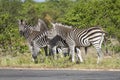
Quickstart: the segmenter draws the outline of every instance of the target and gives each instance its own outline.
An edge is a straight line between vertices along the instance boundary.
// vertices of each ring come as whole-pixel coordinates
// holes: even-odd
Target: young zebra
[[[20,35],[25,37],[27,40],[29,48],[32,54],[32,59],[33,57],[34,62],[37,62],[37,53],[39,52],[39,48],[42,47],[44,48],[46,56],[48,54],[47,50],[47,46],[48,42],[47,43],[48,39],[47,38],[43,39],[41,40],[43,40],[39,45],[39,46],[35,44],[35,41],[38,40],[37,36],[41,34],[43,34],[43,31],[44,33],[47,29],[47,27],[45,23],[43,23],[45,22],[39,19],[38,21],[38,25],[37,25],[33,27],[29,25],[28,26],[24,20],[19,20],[19,24],[18,22],[19,26],[19,29]],[[44,34],[45,35],[40,35],[42,36],[46,35]],[[37,30],[39,31],[36,31]]]
[[[87,47],[91,45],[93,45],[96,49],[98,54],[98,58],[97,62],[98,64],[101,59],[102,59],[102,55],[101,46],[104,39],[105,33],[100,27],[93,27],[86,29],[82,29],[74,28],[64,27],[64,25],[56,24],[58,23],[54,24],[52,22],[53,27],[48,31],[49,35],[48,33],[48,38],[52,39],[54,37],[57,35],[61,36],[66,42],[68,44],[70,51],[71,56],[72,54],[72,62],[75,62],[74,56],[75,56],[74,52],[75,46],[82,47]]]

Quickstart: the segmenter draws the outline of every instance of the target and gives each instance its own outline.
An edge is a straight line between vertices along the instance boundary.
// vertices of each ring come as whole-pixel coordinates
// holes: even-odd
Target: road
[[[22,69],[0,69],[0,80],[120,80],[120,71],[91,71],[75,70],[33,70],[29,69],[31,70],[27,69],[28,70]]]

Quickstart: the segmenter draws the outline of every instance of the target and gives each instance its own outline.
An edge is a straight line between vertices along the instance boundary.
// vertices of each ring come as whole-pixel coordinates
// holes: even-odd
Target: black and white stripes
[[[36,60],[38,52],[39,52],[39,49],[43,47],[47,56],[48,53],[47,48],[48,45],[51,52],[52,51],[55,56],[56,54],[56,49],[58,46],[63,47],[68,47],[69,53],[72,57],[72,62],[75,62],[75,50],[76,50],[78,58],[83,62],[81,55],[81,52],[79,48],[81,47],[85,47],[85,50],[87,50],[87,46],[88,47],[92,45],[96,48],[98,54],[98,58],[97,63],[99,63],[100,59],[101,61],[103,54],[102,56],[101,46],[104,39],[105,33],[102,29],[103,28],[97,27],[92,27],[85,29],[72,28],[71,26],[68,26],[56,23],[54,25],[52,22],[52,26],[54,26],[50,29],[49,30],[47,26],[40,18],[37,25],[33,27],[29,25],[28,26],[24,20],[19,20],[19,30],[20,34],[26,38],[30,49],[32,53],[32,58],[33,56],[34,60]]]
[[[25,37],[28,43],[30,51],[31,51],[32,55],[34,61],[37,62],[37,55],[41,47],[42,48],[43,47],[45,51],[46,55],[48,54],[47,49],[48,40],[46,36],[45,38],[46,33],[45,33],[47,29],[47,27],[43,21],[39,19],[38,22],[38,24],[37,25],[33,27],[29,25],[28,26],[24,20],[19,20],[19,31],[21,35]]]
[[[64,25],[56,24],[58,23],[54,24],[52,23],[53,26],[51,30],[49,30],[49,33],[48,38],[51,38],[56,36],[57,35],[61,36],[66,42],[68,44],[70,51],[69,53],[72,55],[72,62],[75,62],[74,56],[75,56],[74,52],[75,46],[83,47],[87,47],[91,45],[92,45],[96,48],[98,55],[98,59],[97,63],[99,63],[99,62],[102,57],[102,55],[101,46],[104,39],[105,34],[103,30],[99,27],[92,27],[87,29],[83,29],[73,28],[65,27]]]

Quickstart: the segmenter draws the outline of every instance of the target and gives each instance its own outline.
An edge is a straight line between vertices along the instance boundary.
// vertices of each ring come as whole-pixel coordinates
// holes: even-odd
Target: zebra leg
[[[94,47],[96,48],[98,55],[97,65],[100,61],[101,61],[103,57],[103,53],[102,52],[101,47],[104,37],[102,36],[100,41],[99,44],[95,44]]]
[[[77,57],[80,59],[80,62],[83,62],[82,55],[81,57],[81,52],[79,48],[76,48]]]
[[[102,42],[103,44],[104,36],[106,34],[103,33],[100,39],[97,41],[91,44],[96,48],[98,55],[97,65],[102,59],[103,57],[103,54],[101,48]]]
[[[37,63],[38,63],[38,61],[37,56],[39,52],[39,48],[34,48],[36,47],[33,48],[32,57],[34,62]]]
[[[38,63],[37,55],[38,55],[40,48],[34,43],[33,42],[32,51],[32,57],[34,62],[37,63]]]
[[[99,44],[94,44],[96,45],[92,45],[96,48],[98,56],[97,63],[98,64],[102,59],[102,52],[100,47]]]
[[[85,49],[85,55],[87,55],[87,47],[83,48]]]
[[[69,49],[70,47],[70,52],[69,52],[72,57],[72,62],[75,62],[75,51],[74,50],[75,46],[70,46]]]
[[[103,57],[101,48],[97,48],[98,57],[97,62],[98,65],[100,61],[101,63],[101,61]]]
[[[48,46],[46,46],[44,47],[45,55],[46,56],[48,56],[49,55]]]
[[[38,57],[34,55],[35,53],[34,52],[34,48],[33,43],[29,44],[31,43],[28,43],[29,49],[31,52],[32,56],[32,60],[34,63],[37,58]]]
[[[55,61],[57,59],[57,55],[55,54],[57,54],[56,47],[55,45],[53,48],[52,46],[52,50]]]
[[[57,48],[59,55],[60,53],[61,58],[63,58],[63,52],[61,48]]]
[[[98,56],[97,63],[97,64],[101,61],[103,57],[101,48],[100,44],[96,43],[93,44],[93,45],[97,51]]]

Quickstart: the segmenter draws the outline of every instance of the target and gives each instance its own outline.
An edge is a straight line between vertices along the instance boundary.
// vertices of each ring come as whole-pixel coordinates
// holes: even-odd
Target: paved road
[[[31,70],[17,69],[18,70],[12,69],[0,69],[0,80],[120,80],[120,71],[89,71],[73,70]]]

